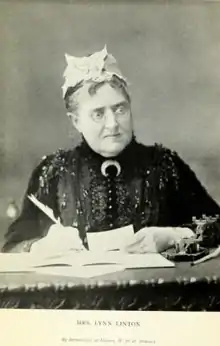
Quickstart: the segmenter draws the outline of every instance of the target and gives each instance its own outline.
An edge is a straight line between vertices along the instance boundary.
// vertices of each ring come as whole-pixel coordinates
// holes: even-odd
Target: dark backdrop
[[[53,1],[35,2],[9,2],[0,2],[0,138],[1,142],[0,153],[1,157],[0,176],[0,214],[1,226],[0,235],[4,233],[8,222],[5,213],[10,197],[15,198],[19,206],[31,172],[42,156],[61,147],[69,147],[78,141],[78,136],[69,126],[65,113],[61,95],[62,75],[65,66],[64,53],[81,56],[102,49],[106,43],[109,51],[116,57],[122,70],[129,80],[133,103],[133,112],[137,137],[145,143],[161,142],[165,145],[176,150],[192,167],[214,198],[220,202],[220,114],[220,3],[213,2],[184,4],[175,2],[122,2],[118,1],[77,3]]]

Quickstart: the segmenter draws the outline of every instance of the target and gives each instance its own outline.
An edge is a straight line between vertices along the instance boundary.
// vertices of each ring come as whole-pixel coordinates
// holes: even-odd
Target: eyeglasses
[[[110,107],[116,119],[119,120],[128,117],[130,114],[130,106],[128,102],[124,102]],[[91,116],[91,117],[95,122],[100,123],[105,122],[107,113],[106,111],[106,107],[101,107],[92,111]]]

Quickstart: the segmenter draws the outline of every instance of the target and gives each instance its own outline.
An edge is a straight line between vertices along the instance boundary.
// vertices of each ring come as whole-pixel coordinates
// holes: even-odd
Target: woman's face
[[[130,103],[119,89],[113,88],[110,84],[106,83],[97,89],[94,95],[90,95],[88,91],[89,85],[86,85],[80,89],[78,96],[78,105],[77,115],[72,117],[74,125],[77,129],[84,137],[90,147],[96,152],[105,157],[113,157],[119,154],[131,141],[133,132],[133,126]]]

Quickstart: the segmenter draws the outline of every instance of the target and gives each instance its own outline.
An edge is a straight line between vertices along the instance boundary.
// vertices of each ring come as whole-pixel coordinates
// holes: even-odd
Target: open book
[[[101,252],[97,254],[97,252],[89,251],[78,253],[71,251],[69,253],[45,257],[37,257],[30,254],[32,253],[12,254],[0,254],[0,273],[33,272],[40,273],[44,273],[48,275],[56,275],[76,277],[90,277],[102,275],[113,272],[121,271],[127,269],[170,267],[174,267],[174,264],[166,259],[161,255],[156,253],[140,254],[129,254],[118,251]]]

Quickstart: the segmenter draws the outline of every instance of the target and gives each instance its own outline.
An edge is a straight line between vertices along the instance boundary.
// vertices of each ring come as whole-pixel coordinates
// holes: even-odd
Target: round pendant
[[[108,173],[107,172],[110,167],[114,167],[115,168],[117,173],[116,172],[116,176],[119,176],[121,172],[121,167],[119,163],[120,162],[118,162],[114,160],[107,160],[103,162],[101,166],[101,172],[104,176],[108,176]]]

